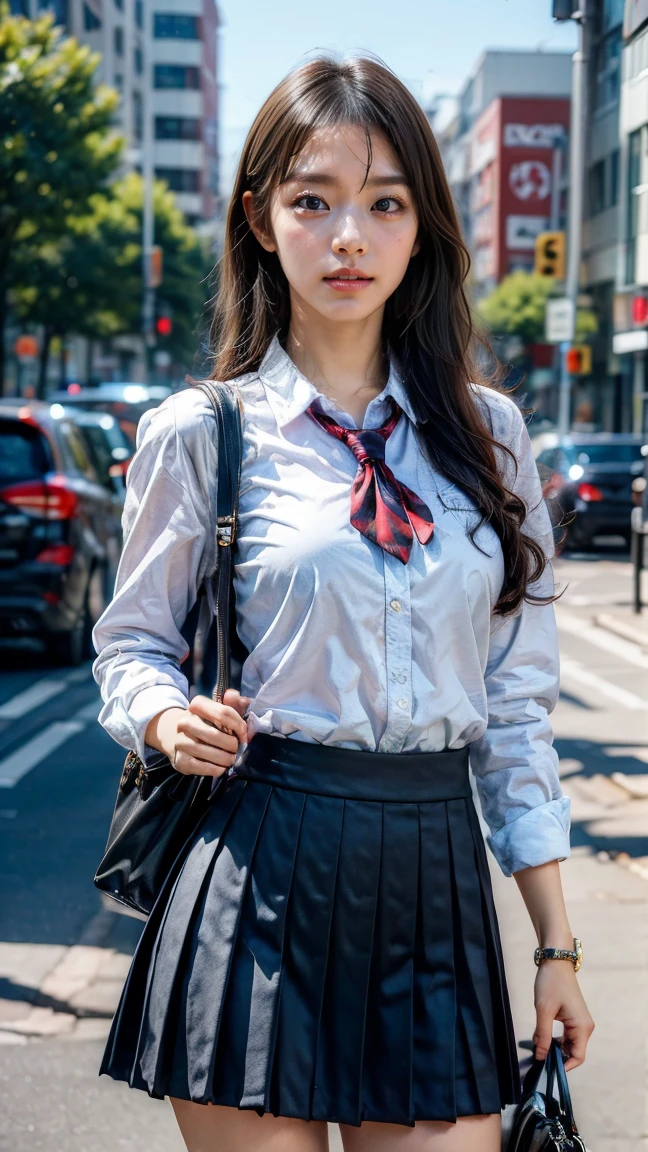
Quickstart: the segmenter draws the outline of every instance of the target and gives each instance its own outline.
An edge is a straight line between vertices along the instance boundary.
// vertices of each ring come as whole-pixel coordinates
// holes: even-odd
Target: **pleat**
[[[455,954],[457,969],[458,1003],[460,1026],[457,1037],[467,1064],[466,1073],[471,1080],[481,1114],[499,1113],[501,1106],[499,1092],[492,1003],[479,867],[466,807],[473,802],[460,799],[447,802],[454,896],[456,904],[456,941]],[[462,1070],[457,1059],[457,1103],[460,1115],[473,1105],[473,1101],[460,1101],[462,1078],[459,1074]]]
[[[209,892],[214,890],[213,878],[226,833],[229,853],[235,852],[241,863],[251,855],[269,790],[263,787],[253,793],[244,782],[234,780],[229,791],[213,809],[213,819],[206,822],[185,863],[169,902],[165,919],[159,932],[151,967],[151,977],[144,1009],[144,1026],[140,1045],[139,1064],[141,1075],[157,1094],[180,1095],[193,1100],[195,1091],[194,1072],[197,1053],[187,1026],[188,987],[196,954],[197,940]]]
[[[344,800],[336,884],[326,970],[325,984],[317,1038],[317,1053],[312,1105],[312,1119],[334,1120],[359,1125],[362,1111],[362,1073],[371,963],[379,885],[382,838],[382,807],[381,803]]]
[[[494,1014],[495,1037],[501,1099],[506,1103],[517,1103],[520,1097],[520,1075],[516,1041],[507,985],[503,952],[486,851],[478,817],[473,804],[468,805],[468,815],[479,868],[479,876],[484,912],[484,929],[487,941],[492,1001],[495,1007]]]
[[[455,1067],[456,1021],[457,1016],[452,891],[449,850],[449,830],[445,803],[424,803],[419,806],[420,860],[414,999],[414,1033],[413,1106],[416,1117],[432,1116],[451,1122],[456,1119],[455,1077],[447,1073]]]
[[[279,1000],[269,1110],[276,1114],[291,1117],[305,1117],[311,1114],[319,1022],[321,1014],[344,810],[344,800],[308,795],[305,803],[289,904]]]
[[[252,862],[233,959],[215,1062],[213,1080],[220,1101],[236,1103],[238,1107],[264,1110],[269,1092],[275,1024],[283,949],[285,920],[305,798],[303,793],[273,788]]]
[[[367,1019],[363,1076],[363,1119],[379,1118],[391,1122],[412,1125],[414,1121],[412,1105],[413,1021],[413,986],[419,863],[419,817],[417,804],[394,803],[383,805],[383,820],[380,883],[373,962],[370,980],[371,1011]]]
[[[153,1080],[149,1081],[142,1075],[137,1058],[144,1032],[148,1027],[147,1008],[161,937],[168,918],[174,895],[182,877],[192,850],[188,845],[185,853],[178,860],[166,879],[150,915],[143,928],[119,1002],[100,1069],[100,1074],[106,1073],[116,1078],[127,1080],[131,1086],[145,1089],[152,1095],[163,1098],[165,1090],[156,1091]],[[244,786],[230,787],[219,795],[195,832],[196,841],[203,839],[205,823],[211,825],[207,835],[216,848],[243,794]]]

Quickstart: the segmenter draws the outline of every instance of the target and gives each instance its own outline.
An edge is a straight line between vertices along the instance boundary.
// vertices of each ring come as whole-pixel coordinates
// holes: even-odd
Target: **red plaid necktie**
[[[353,452],[360,464],[351,490],[351,523],[359,532],[404,563],[408,562],[415,532],[421,544],[427,543],[434,530],[433,516],[429,508],[413,491],[397,480],[385,461],[385,443],[397,424],[402,411],[392,396],[388,398],[392,413],[379,429],[349,429],[339,425],[313,404],[306,411],[326,431],[345,443]]]

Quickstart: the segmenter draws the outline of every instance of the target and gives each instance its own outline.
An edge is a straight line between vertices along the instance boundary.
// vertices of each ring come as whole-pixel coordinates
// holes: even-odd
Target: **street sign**
[[[163,277],[163,252],[161,246],[155,245],[150,249],[149,260],[149,282],[148,287],[154,289],[161,285]]]
[[[566,297],[548,298],[546,302],[545,333],[546,343],[557,344],[564,342],[571,342],[574,337],[574,306],[572,300]]]
[[[561,231],[541,232],[537,237],[535,243],[535,271],[537,275],[548,276],[560,280],[565,279],[565,233]]]
[[[566,362],[567,370],[570,375],[590,375],[592,370],[592,351],[591,346],[587,345],[569,347],[566,353]]]

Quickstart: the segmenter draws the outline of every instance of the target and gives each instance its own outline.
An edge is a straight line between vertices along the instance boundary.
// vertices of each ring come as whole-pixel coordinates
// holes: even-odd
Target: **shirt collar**
[[[259,377],[266,388],[266,396],[279,426],[282,427],[306,411],[315,398],[321,397],[326,410],[334,414],[337,406],[325,396],[301,373],[288,355],[275,334],[258,370]],[[382,400],[391,395],[411,421],[415,424],[416,418],[402,381],[395,365],[393,356],[390,356],[390,373],[385,387],[375,399]]]

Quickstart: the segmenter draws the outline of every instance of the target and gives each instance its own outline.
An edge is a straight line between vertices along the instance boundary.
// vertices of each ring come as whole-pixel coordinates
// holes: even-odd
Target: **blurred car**
[[[119,383],[111,384],[107,383],[93,387],[55,391],[49,398],[49,401],[93,411],[105,412],[115,417],[134,452],[137,425],[144,412],[157,406],[171,393],[171,389],[165,386]]]
[[[93,462],[86,434],[60,404],[19,399],[0,400],[0,635],[5,637],[32,636],[45,641],[51,659],[60,664],[77,664],[94,654],[90,632],[111,596],[122,544],[121,523],[122,499],[112,477],[103,483]]]
[[[61,405],[63,412],[72,420],[82,433],[94,468],[100,482],[114,495],[119,504],[123,505],[126,490],[125,477],[133,452],[132,444],[122,430],[117,419],[109,413],[90,411],[77,407]]]
[[[628,433],[574,433],[560,439],[556,434],[553,446],[543,447],[536,459],[545,497],[557,538],[566,534],[565,546],[581,549],[591,547],[595,536],[623,536],[629,543],[631,531],[632,482],[643,470],[642,444],[643,435]]]

